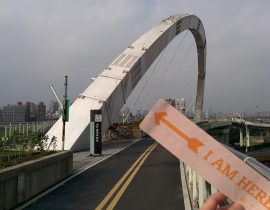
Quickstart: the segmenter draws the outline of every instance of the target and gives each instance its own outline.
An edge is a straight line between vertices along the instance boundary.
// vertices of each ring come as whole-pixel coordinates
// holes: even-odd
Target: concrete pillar
[[[243,131],[240,127],[240,147],[243,147],[244,146],[243,139]]]
[[[249,147],[250,145],[250,139],[249,130],[247,126],[246,129],[246,147]]]

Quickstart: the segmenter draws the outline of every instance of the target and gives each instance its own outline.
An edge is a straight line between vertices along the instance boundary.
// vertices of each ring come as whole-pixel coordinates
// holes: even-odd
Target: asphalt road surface
[[[25,209],[41,210],[39,209],[89,209],[115,209],[119,210],[136,209],[175,210],[184,210],[184,207],[180,174],[179,161],[166,150],[151,139],[147,138],[138,142],[103,162],[92,167],[74,178],[29,206]]]

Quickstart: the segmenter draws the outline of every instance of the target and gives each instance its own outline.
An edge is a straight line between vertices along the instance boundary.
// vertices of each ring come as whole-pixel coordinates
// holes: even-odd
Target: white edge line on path
[[[111,157],[116,154],[131,146],[141,140],[141,138],[136,141],[135,141],[127,146],[121,149],[106,157],[100,160],[93,164],[90,163],[90,165],[83,167],[83,168],[76,171],[75,172],[74,174],[52,187],[40,194],[33,198],[17,208],[14,210],[21,210],[32,204],[38,200],[51,192],[59,187],[63,185],[70,180],[74,178],[87,170],[100,163]]]

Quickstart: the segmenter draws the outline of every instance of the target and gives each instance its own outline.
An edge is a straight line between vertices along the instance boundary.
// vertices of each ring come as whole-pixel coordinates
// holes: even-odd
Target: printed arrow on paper
[[[164,118],[166,115],[167,117],[167,112],[158,112],[156,113],[155,114],[155,121],[156,125],[160,125],[160,122],[164,123],[164,124],[176,133],[185,140],[186,140],[188,144],[188,148],[194,152],[194,153],[198,153],[199,146],[200,147],[205,145],[202,142],[196,138],[191,138],[189,137],[179,129],[176,127],[171,123]]]

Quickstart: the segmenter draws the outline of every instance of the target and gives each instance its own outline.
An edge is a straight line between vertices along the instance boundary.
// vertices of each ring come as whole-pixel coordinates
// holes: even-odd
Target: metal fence
[[[54,124],[57,120],[49,120],[47,121],[28,122],[16,123],[12,123],[4,124],[0,125],[0,136],[1,138],[4,137],[6,138],[11,136],[16,132],[21,133],[27,136],[32,133],[39,131],[43,132],[44,133],[48,131]]]
[[[45,134],[52,126],[56,121],[50,121],[27,123],[18,123],[3,125],[0,126],[0,168],[1,168],[17,164],[18,163],[23,162],[37,156],[43,156],[44,154],[49,152],[45,151],[49,144],[52,148],[56,148],[56,138],[49,139]]]

